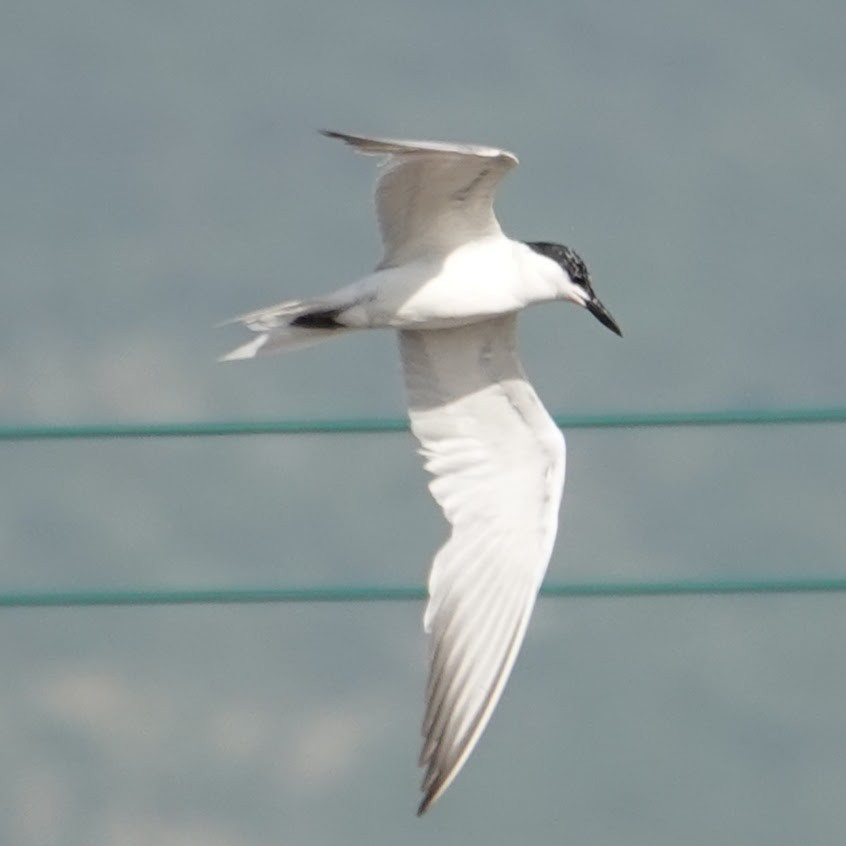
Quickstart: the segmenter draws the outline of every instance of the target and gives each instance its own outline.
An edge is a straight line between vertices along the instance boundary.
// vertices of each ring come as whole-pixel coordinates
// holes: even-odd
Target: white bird
[[[387,156],[375,189],[376,210],[385,253],[375,271],[325,297],[289,301],[235,318],[258,336],[225,356],[223,360],[243,359],[307,345],[357,329],[388,327],[397,328],[412,429],[431,477],[429,488],[452,528],[449,538],[436,555],[430,570],[424,622],[430,654],[420,765],[425,767],[419,815],[440,797],[461,769],[491,717],[518,653],[554,544],[565,471],[565,443],[561,433],[526,378],[515,349],[516,314],[529,304],[560,300],[583,306],[619,336],[619,327],[594,293],[586,265],[574,251],[557,243],[513,241],[503,233],[493,211],[493,195],[500,180],[518,161],[511,152],[484,146],[377,138],[323,131],[363,153]]]

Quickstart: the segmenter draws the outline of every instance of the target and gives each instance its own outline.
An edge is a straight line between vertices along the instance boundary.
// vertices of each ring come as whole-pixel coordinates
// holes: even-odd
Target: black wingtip
[[[340,140],[350,144],[354,141],[354,136],[334,130],[324,129],[319,129],[317,133],[327,138]]]
[[[444,791],[445,787],[445,782],[444,777],[430,778],[431,773],[427,771],[427,775],[423,782],[422,790],[424,794],[417,809],[417,816],[419,817],[426,813],[430,808],[440,797]]]

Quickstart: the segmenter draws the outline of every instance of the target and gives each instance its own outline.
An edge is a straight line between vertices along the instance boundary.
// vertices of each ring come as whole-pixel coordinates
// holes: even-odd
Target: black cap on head
[[[528,246],[536,252],[549,258],[561,266],[569,276],[572,281],[587,291],[591,292],[590,274],[584,261],[575,251],[563,245],[550,242],[526,242]]]
[[[549,242],[525,242],[528,246],[536,252],[556,262],[566,272],[573,283],[583,289],[588,296],[585,306],[601,323],[621,337],[622,333],[616,322],[595,294],[592,288],[590,274],[585,263],[577,253],[570,248],[560,244]]]

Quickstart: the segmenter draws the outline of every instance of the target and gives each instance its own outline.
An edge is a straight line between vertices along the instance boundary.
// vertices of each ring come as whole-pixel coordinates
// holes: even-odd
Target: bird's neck
[[[516,263],[520,269],[521,286],[525,293],[526,305],[552,301],[567,298],[562,288],[563,276],[558,267],[546,257],[539,254],[524,243],[514,241]]]

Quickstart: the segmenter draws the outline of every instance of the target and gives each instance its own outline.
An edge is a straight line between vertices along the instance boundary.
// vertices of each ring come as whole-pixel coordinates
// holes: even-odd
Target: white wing
[[[376,211],[385,251],[381,267],[400,264],[422,256],[430,257],[446,254],[459,245],[481,237],[502,234],[493,210],[493,198],[496,187],[506,172],[518,163],[513,153],[490,147],[433,142],[370,138],[324,130],[323,135],[343,140],[362,153],[388,155],[375,190]]]
[[[553,546],[564,479],[565,449],[562,435],[525,378],[515,350],[515,314],[455,329],[400,332],[400,346],[409,401],[411,427],[432,478],[430,489],[452,527],[451,535],[434,559],[429,578],[429,600],[423,621],[430,640],[430,662],[420,764],[426,768],[420,814],[445,790],[470,754],[496,705],[520,647]]]

